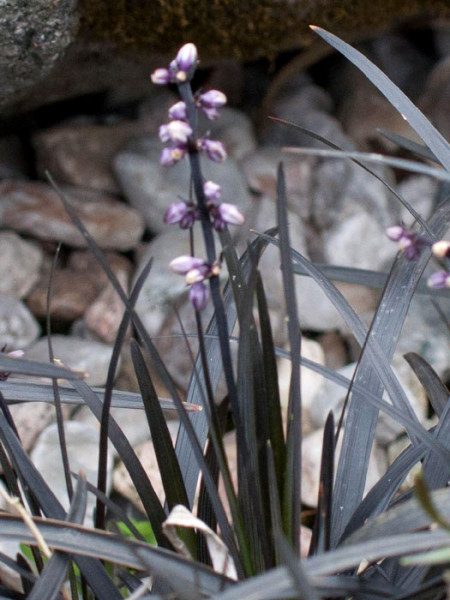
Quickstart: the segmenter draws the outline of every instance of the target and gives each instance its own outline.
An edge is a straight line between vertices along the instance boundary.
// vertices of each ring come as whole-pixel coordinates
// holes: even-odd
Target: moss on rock
[[[272,56],[283,49],[308,46],[314,38],[308,29],[308,24],[316,24],[349,39],[383,29],[396,22],[410,19],[433,18],[437,17],[450,18],[450,3],[446,0],[387,0],[370,3],[364,0],[224,0],[92,0],[81,0],[82,12],[82,32],[88,39],[111,42],[118,47],[151,52],[173,53],[185,41],[195,41],[202,56],[211,59],[233,57],[240,59],[250,59],[260,56]]]

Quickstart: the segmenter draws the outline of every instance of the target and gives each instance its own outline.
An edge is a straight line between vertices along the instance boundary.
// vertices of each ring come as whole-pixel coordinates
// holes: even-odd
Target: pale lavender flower
[[[428,278],[427,283],[428,286],[435,289],[439,289],[450,288],[450,274],[444,271],[439,271],[434,273]]]
[[[153,84],[160,85],[165,85],[174,81],[174,77],[173,73],[169,70],[164,68],[157,68],[151,75],[151,80]]]
[[[187,43],[182,46],[178,52],[175,61],[177,66],[180,71],[187,73],[194,67],[196,66],[198,59],[198,54],[196,46],[192,43]]]
[[[216,183],[212,181],[208,180],[203,185],[203,191],[207,201],[212,202],[216,202],[220,199],[221,195],[221,187]]]
[[[161,153],[160,158],[160,165],[166,167],[170,167],[174,165],[181,160],[184,156],[186,152],[186,148],[180,145],[177,146],[164,148]]]
[[[205,308],[209,298],[209,293],[208,289],[204,283],[200,282],[192,285],[189,292],[189,298],[193,305],[196,311],[200,311]]]
[[[390,240],[397,242],[399,250],[404,252],[405,255],[408,260],[416,260],[420,255],[423,247],[430,246],[431,242],[427,237],[420,234],[411,229],[407,229],[401,226],[392,226],[386,229],[386,233]]]
[[[205,263],[195,268],[190,269],[186,274],[186,284],[191,285],[202,282],[206,279],[211,275],[211,268],[209,264]]]
[[[219,232],[224,230],[228,224],[233,225],[239,225],[244,224],[245,218],[243,214],[236,205],[227,203],[221,203],[216,205],[211,203],[208,207],[212,220],[214,229]]]
[[[188,255],[183,255],[174,259],[169,263],[169,267],[175,272],[183,275],[187,274],[190,270],[198,268],[208,264],[202,259]]]
[[[170,119],[181,120],[186,120],[187,118],[187,111],[185,102],[181,101],[180,101],[176,103],[169,109],[168,114]]]
[[[179,202],[173,203],[169,206],[165,212],[163,219],[166,224],[177,224],[185,217],[189,210],[187,204],[181,201]]]
[[[192,134],[192,129],[189,124],[184,121],[179,120],[175,120],[160,126],[159,131],[159,137],[162,142],[166,142],[170,141],[177,145],[182,144],[186,144],[189,138]]]
[[[441,240],[435,243],[434,243],[432,247],[432,251],[435,256],[439,258],[450,258],[450,241],[446,240]]]
[[[198,102],[201,107],[208,108],[215,108],[215,109],[223,107],[227,101],[226,95],[222,92],[218,90],[213,89],[201,94],[198,99]]]
[[[244,215],[236,205],[229,203],[222,203],[217,206],[218,215],[226,224],[237,225],[242,225],[245,221]]]
[[[199,149],[206,152],[207,156],[211,160],[215,162],[222,162],[226,160],[227,156],[226,151],[222,143],[219,141],[210,140],[206,138],[200,138],[197,143]]]

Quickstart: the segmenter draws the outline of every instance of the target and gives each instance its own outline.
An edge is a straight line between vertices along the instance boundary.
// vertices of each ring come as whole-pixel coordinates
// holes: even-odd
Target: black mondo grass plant
[[[414,230],[395,223],[386,233],[400,248],[389,274],[314,264],[290,247],[283,166],[278,169],[277,226],[255,236],[242,256],[238,257],[227,228],[242,224],[245,218],[237,206],[221,202],[221,187],[203,176],[200,153],[219,163],[227,158],[223,144],[198,133],[198,110],[214,120],[227,99],[219,90],[194,92],[190,84],[198,62],[196,46],[186,43],[167,68],[157,69],[152,75],[152,83],[176,85],[181,99],[169,111],[170,122],[160,127],[162,166],[173,167],[181,160],[190,160],[191,184],[186,196],[167,208],[165,223],[179,226],[190,238],[191,254],[173,258],[170,267],[185,278],[197,324],[198,356],[192,356],[192,374],[185,403],[133,307],[146,277],[152,277],[150,261],[127,297],[104,257],[61,191],[61,200],[122,299],[126,308],[115,344],[105,390],[91,389],[81,374],[52,361],[48,365],[1,353],[0,461],[6,491],[14,511],[0,513],[0,539],[18,540],[30,549],[14,558],[0,554],[0,560],[20,577],[22,591],[0,582],[0,598],[63,599],[163,598],[233,600],[348,598],[436,599],[448,597],[450,552],[450,402],[447,388],[429,364],[416,353],[405,356],[426,391],[438,421],[429,431],[419,422],[390,364],[412,297],[417,290],[436,304],[450,285],[450,243],[444,239],[450,220],[450,198],[441,202],[426,222],[395,190],[390,189],[416,219]],[[21,401],[53,401],[59,414],[62,403],[86,404],[100,422],[99,472],[97,486],[87,483],[82,473],[72,476],[65,449],[63,421],[58,421],[71,509],[66,511],[23,450],[7,405]],[[388,134],[402,147],[431,163],[343,151],[320,137],[325,150],[287,149],[291,152],[315,153],[354,161],[367,170],[372,160],[428,174],[445,183],[450,180],[450,146],[411,101],[376,67],[353,48],[326,31],[313,29],[361,70],[415,129],[425,146]],[[336,427],[331,414],[325,426],[318,504],[310,549],[301,548],[301,366],[314,370],[347,389],[346,415]],[[361,348],[357,371],[351,381],[302,357],[294,277],[313,277],[342,316]],[[264,286],[257,263],[268,244],[279,246],[292,366],[287,414],[281,408],[276,359],[281,352],[274,344]],[[148,421],[166,496],[165,506],[160,502],[149,478],[119,425],[109,414],[111,406],[141,407]],[[109,441],[115,446],[135,486],[154,534],[154,544],[147,540],[142,527],[126,517],[123,510],[106,496],[106,452]],[[409,444],[370,491],[363,496],[369,457],[380,409],[404,426]],[[332,282],[339,280],[381,288],[380,301],[368,329]],[[113,382],[121,348],[130,322],[136,334],[131,349],[141,395],[113,391]],[[236,433],[237,483],[233,479],[223,441],[224,432],[232,428]],[[164,417],[166,410],[177,410],[182,426],[174,449]],[[159,399],[142,351],[149,353],[153,366],[166,388],[171,400]],[[52,385],[27,385],[7,379],[10,372],[50,378]],[[96,495],[95,529],[83,527],[87,493]],[[410,470],[421,462],[421,475],[412,489],[399,491]],[[427,286],[421,280],[430,258],[439,263]],[[224,398],[217,398],[217,385],[223,371],[227,392]],[[196,235],[203,237],[206,256],[197,256]],[[202,311],[211,301],[214,315],[207,324]],[[334,460],[338,435],[343,438],[339,460]],[[233,363],[230,344],[237,342],[237,368]],[[220,273],[227,265],[228,282],[222,287]],[[188,335],[180,337],[189,354]],[[66,379],[70,387],[60,386],[57,379]],[[238,324],[238,339],[230,336]],[[382,399],[386,389],[391,402]]]

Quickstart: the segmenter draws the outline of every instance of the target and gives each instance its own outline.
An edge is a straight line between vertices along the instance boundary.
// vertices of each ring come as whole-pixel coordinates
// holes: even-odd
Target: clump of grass
[[[80,375],[55,364],[31,363],[19,357],[0,356],[0,370],[51,378],[54,386],[21,386],[9,380],[2,384],[0,420],[0,461],[9,495],[20,498],[28,517],[0,514],[2,539],[16,539],[32,547],[34,571],[22,554],[15,560],[0,558],[21,576],[24,594],[1,587],[3,597],[100,599],[169,597],[185,600],[202,597],[224,600],[333,597],[418,599],[445,598],[450,541],[447,523],[450,518],[449,461],[450,403],[445,385],[423,358],[413,354],[406,357],[424,386],[438,418],[437,426],[427,431],[417,419],[390,365],[395,347],[413,295],[418,288],[436,302],[442,291],[422,287],[422,276],[433,250],[444,265],[438,288],[447,287],[449,242],[443,242],[450,218],[450,201],[442,202],[426,222],[401,198],[416,219],[416,230],[393,229],[388,234],[402,246],[388,274],[331,266],[322,269],[291,248],[286,213],[287,200],[282,163],[278,171],[277,226],[257,235],[240,258],[236,255],[227,226],[240,224],[244,217],[237,206],[221,204],[219,187],[203,178],[198,155],[203,151],[213,160],[224,161],[227,154],[221,143],[197,134],[197,110],[215,118],[225,99],[219,90],[194,94],[190,82],[197,63],[196,46],[187,43],[168,67],[152,74],[155,83],[175,83],[182,99],[170,111],[171,122],[161,127],[160,138],[171,145],[163,150],[160,162],[168,168],[186,156],[191,164],[192,185],[185,199],[167,208],[165,222],[182,227],[191,238],[191,255],[173,259],[172,268],[185,276],[196,317],[199,355],[192,358],[192,375],[185,404],[181,400],[169,372],[133,308],[145,278],[151,276],[151,261],[141,273],[128,298],[101,253],[62,192],[61,199],[127,308],[116,340],[106,388],[102,392],[89,388]],[[8,407],[8,400],[22,400],[86,403],[101,423],[98,486],[87,485],[82,475],[77,476],[67,513],[22,449]],[[345,425],[342,418],[337,429],[330,414],[325,429],[317,514],[308,557],[300,560],[301,491],[301,364],[348,388]],[[352,382],[345,382],[331,370],[303,359],[294,284],[295,276],[310,276],[321,286],[348,325],[361,348],[358,366]],[[446,181],[450,179],[450,146],[393,83],[361,54],[329,33],[316,29],[317,33],[351,60],[408,120],[426,145],[418,151],[435,161],[437,166],[402,160],[403,167],[426,172]],[[292,364],[287,422],[285,429],[278,387],[276,355],[263,281],[257,263],[268,244],[279,246]],[[166,495],[166,505],[161,504],[150,481],[120,427],[109,414],[111,405],[141,405],[149,424]],[[379,410],[386,412],[404,426],[411,442],[374,487],[362,498]],[[132,523],[105,494],[107,440],[114,444],[140,496],[154,539],[142,523]],[[367,328],[332,283],[339,279],[383,288],[371,326]],[[133,323],[132,355],[141,395],[113,392],[114,374],[128,324]],[[368,170],[367,161],[393,162],[401,159],[332,150],[300,150],[355,161]],[[222,436],[229,425],[236,431],[237,487],[233,485]],[[162,409],[176,408],[183,427],[173,448]],[[146,350],[171,399],[164,403],[158,397],[141,350]],[[97,496],[96,529],[82,528],[87,492]],[[399,495],[399,488],[416,462],[422,462],[422,478],[415,487]],[[237,370],[232,366],[229,331],[239,324]],[[203,235],[207,256],[194,256],[194,236]],[[209,300],[214,304],[214,316],[206,325],[201,311]],[[230,278],[223,290],[218,276],[225,260]],[[217,399],[217,383],[224,371],[227,395]],[[342,450],[335,468],[334,455],[338,435],[342,435]],[[74,389],[60,388],[56,382],[64,376]],[[218,494],[219,478],[224,482],[225,498]],[[411,150],[409,142],[397,137],[396,141]],[[391,404],[382,400],[384,389],[389,393]],[[193,501],[200,480],[199,502]],[[416,560],[411,554],[427,551]],[[149,591],[148,575],[154,577]]]

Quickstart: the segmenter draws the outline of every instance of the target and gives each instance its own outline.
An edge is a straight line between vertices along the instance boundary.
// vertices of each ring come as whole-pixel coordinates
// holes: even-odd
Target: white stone
[[[57,425],[53,423],[42,432],[31,454],[31,459],[36,467],[65,509],[68,510],[70,504],[67,492],[60,447]],[[97,485],[98,461],[99,431],[91,425],[74,421],[66,421],[64,425],[66,441],[70,470],[77,474],[82,470],[85,474],[88,482]],[[96,497],[88,492],[86,515],[84,525],[93,526],[93,513],[96,502]],[[112,470],[113,466],[112,455],[108,451],[107,466],[108,477],[107,492],[109,493],[111,486]],[[76,483],[73,479],[75,488]]]
[[[312,507],[317,507],[320,475],[320,470],[323,442],[324,429],[319,429],[303,437],[302,442],[302,477],[301,498],[303,503]],[[378,448],[374,445],[369,461],[365,490],[365,494],[369,491],[382,475],[386,468],[385,460]],[[340,436],[338,442],[335,460],[336,465],[338,461],[342,443],[342,436]]]
[[[19,299],[27,295],[27,294],[38,280],[40,275],[39,271],[43,257],[42,249],[38,245],[24,240],[15,233],[11,231],[4,231],[0,233],[0,255],[2,258],[0,262],[0,294],[12,296]]]
[[[6,346],[8,351],[16,349],[23,349],[36,340],[40,333],[40,326],[34,317],[25,305],[20,301],[10,296],[0,296],[0,347]]]
[[[52,336],[53,349],[55,358],[60,360],[65,365],[73,369],[84,371],[88,375],[86,381],[90,386],[103,386],[106,382],[108,369],[112,353],[112,346],[107,345],[99,342],[81,339],[72,336],[56,335]],[[48,356],[48,347],[47,338],[42,338],[37,342],[26,350],[26,358],[44,361]]]

